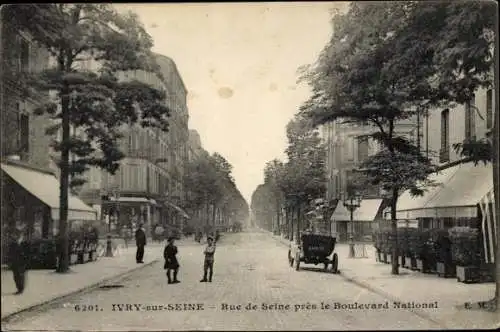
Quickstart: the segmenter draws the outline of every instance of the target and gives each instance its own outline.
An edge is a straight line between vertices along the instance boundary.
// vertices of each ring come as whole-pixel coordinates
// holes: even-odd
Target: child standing
[[[179,270],[179,264],[176,256],[178,252],[177,248],[174,244],[174,240],[173,236],[168,238],[168,243],[164,250],[164,256],[165,262],[164,267],[167,271],[168,284],[172,284],[181,282],[177,278],[178,268]],[[173,271],[173,281],[171,275],[171,271]]]
[[[207,245],[204,251],[205,258],[204,261],[204,275],[201,281],[199,282],[212,282],[213,270],[214,260],[214,256],[216,247],[214,241],[213,242],[213,237],[209,236],[208,238],[207,236]],[[207,273],[208,275],[208,281],[207,278]]]

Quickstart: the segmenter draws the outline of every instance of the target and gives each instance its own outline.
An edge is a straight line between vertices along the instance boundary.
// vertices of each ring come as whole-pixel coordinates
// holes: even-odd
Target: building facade
[[[498,232],[498,218],[494,213],[493,178],[493,172],[491,163],[485,164],[481,162],[476,164],[461,156],[459,152],[454,149],[454,144],[477,140],[491,140],[495,113],[495,90],[478,89],[470,103],[451,108],[437,109],[430,110],[428,114],[424,119],[423,143],[422,147],[439,167],[438,171],[429,176],[438,186],[430,187],[422,197],[412,197],[408,192],[404,193],[399,197],[397,218],[404,221],[410,221],[418,227],[425,229],[446,229],[456,226],[467,226],[479,229],[482,235],[482,247],[485,263],[493,263],[493,252]]]
[[[376,186],[367,186],[355,193],[363,199],[353,215],[353,224],[350,224],[350,215],[343,205],[342,197],[346,196],[348,185],[355,180],[356,172],[367,159],[381,151],[381,145],[369,136],[375,131],[373,127],[342,123],[342,121],[334,121],[324,125],[321,130],[327,148],[326,161],[326,197],[327,215],[330,220],[330,229],[337,234],[339,240],[344,241],[348,239],[349,233],[353,233],[356,240],[361,240],[363,236],[371,234],[371,229],[376,226],[376,219],[382,218],[384,205],[383,194],[380,188]],[[420,122],[416,118],[396,123],[395,133],[408,138],[417,144],[422,134]]]
[[[157,55],[156,59],[161,68],[164,80],[151,73],[140,71],[122,73],[120,79],[135,79],[153,86],[166,92],[166,105],[171,111],[169,119],[169,130],[165,132],[152,128],[143,128],[138,124],[123,127],[124,136],[120,142],[120,149],[125,155],[117,172],[113,175],[96,168],[89,170],[86,175],[87,182],[80,190],[78,195],[101,211],[101,219],[107,223],[111,231],[119,231],[123,226],[132,227],[143,224],[150,233],[157,224],[168,225],[181,228],[186,215],[181,207],[184,199],[183,174],[188,155],[189,137],[187,125],[188,115],[186,100],[186,89],[174,62],[166,56]]]
[[[23,72],[36,73],[49,68],[50,62],[49,52],[36,43],[27,32],[15,27],[12,21],[15,17],[9,17],[3,9],[0,13],[0,43],[2,80],[0,80],[1,148],[1,205],[2,247],[9,243],[9,236],[14,228],[22,229],[28,240],[53,237],[57,234],[59,215],[59,183],[57,175],[51,167],[50,148],[51,137],[46,134],[46,128],[52,124],[47,116],[34,114],[34,110],[49,98],[48,94],[42,93],[26,95],[22,93]],[[71,194],[68,199],[68,218],[70,222],[85,220],[96,220],[96,211]],[[2,261],[4,261],[6,250],[2,250]]]
[[[190,129],[189,131],[188,156],[188,160],[191,161],[201,156],[201,155],[204,150],[201,143],[201,139],[199,134],[196,130]]]

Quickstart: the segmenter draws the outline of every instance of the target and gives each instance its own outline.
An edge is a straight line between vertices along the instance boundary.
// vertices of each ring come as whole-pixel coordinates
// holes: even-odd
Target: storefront
[[[352,232],[355,241],[362,241],[372,234],[373,230],[376,225],[378,219],[382,218],[382,199],[366,199],[361,201],[359,207],[354,210],[352,218],[352,224],[350,223],[351,219],[351,212],[340,202],[338,203],[336,208],[330,219],[331,223],[332,234],[336,234],[338,241],[344,242],[348,240],[349,234]]]
[[[108,228],[106,231],[113,233],[119,234],[125,226],[135,230],[141,223],[147,231],[147,235],[152,230],[152,226],[160,219],[160,213],[157,202],[153,199],[149,199],[145,197],[125,196],[121,196],[119,197],[110,197],[109,200],[104,201],[102,207],[102,216],[104,223]]]
[[[57,234],[60,206],[59,202],[60,192],[60,183],[51,171],[42,170],[25,165],[19,162],[6,161],[1,163],[2,197],[1,211],[2,225],[2,244],[6,244],[11,230],[15,227],[23,229],[28,240],[53,237]],[[68,221],[70,225],[74,222],[81,223],[82,221],[95,222],[97,218],[97,211],[87,205],[76,196],[68,195]]]
[[[399,197],[397,212],[397,219],[402,220],[418,219],[420,229],[446,229],[457,226],[467,226],[481,230],[485,258],[486,262],[492,262],[497,229],[493,206],[494,199],[492,190],[493,186],[492,168],[491,164],[486,165],[482,164],[475,165],[471,162],[451,166],[428,177],[435,182],[433,186],[428,188],[424,195],[419,197],[412,197],[408,191],[404,193]]]

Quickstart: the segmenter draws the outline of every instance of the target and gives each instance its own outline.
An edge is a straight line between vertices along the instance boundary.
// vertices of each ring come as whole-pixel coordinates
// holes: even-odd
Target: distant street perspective
[[[500,327],[499,198],[498,5],[491,1],[410,1],[354,2],[166,4],[21,4],[0,6],[1,218],[1,330],[147,331],[152,330],[372,330],[487,329]]]
[[[340,275],[313,268],[297,272],[289,266],[286,257],[287,249],[266,232],[247,232],[223,236],[218,245],[212,283],[199,283],[202,272],[202,246],[191,240],[185,240],[178,246],[180,258],[179,285],[169,285],[160,262],[148,266],[118,282],[105,284],[110,288],[98,288],[85,294],[72,297],[54,305],[40,313],[34,312],[27,313],[23,319],[6,323],[4,328],[16,330],[34,330],[41,326],[50,330],[124,330],[131,329],[140,331],[153,330],[266,330],[277,329],[282,330],[383,329],[399,329],[412,328],[423,329],[440,328],[439,323],[413,312],[411,308],[392,310],[393,301],[345,279]],[[390,307],[385,309],[364,310],[360,308],[346,309],[345,306],[377,304],[386,305]],[[424,310],[428,315],[437,314],[440,310],[449,311],[448,304],[439,303],[446,308]],[[434,298],[428,297],[425,302],[441,301],[438,297]],[[246,309],[250,302],[255,309]]]

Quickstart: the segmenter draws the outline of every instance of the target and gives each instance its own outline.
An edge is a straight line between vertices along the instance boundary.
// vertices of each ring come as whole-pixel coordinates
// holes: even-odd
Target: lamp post
[[[115,202],[115,207],[114,211],[115,213],[115,217],[109,216],[108,221],[108,232],[106,244],[106,252],[105,256],[108,257],[113,257],[112,245],[111,232],[111,226],[112,220],[116,218],[117,224],[118,222],[118,216],[119,210],[118,212],[119,206],[119,200],[120,196],[118,191],[114,191],[113,197]]]
[[[353,233],[353,214],[356,209],[360,207],[361,203],[361,197],[352,192],[348,192],[348,194],[343,196],[343,205],[347,208],[350,213],[350,225],[348,233],[349,239],[349,251],[348,258],[353,258],[355,257]]]

